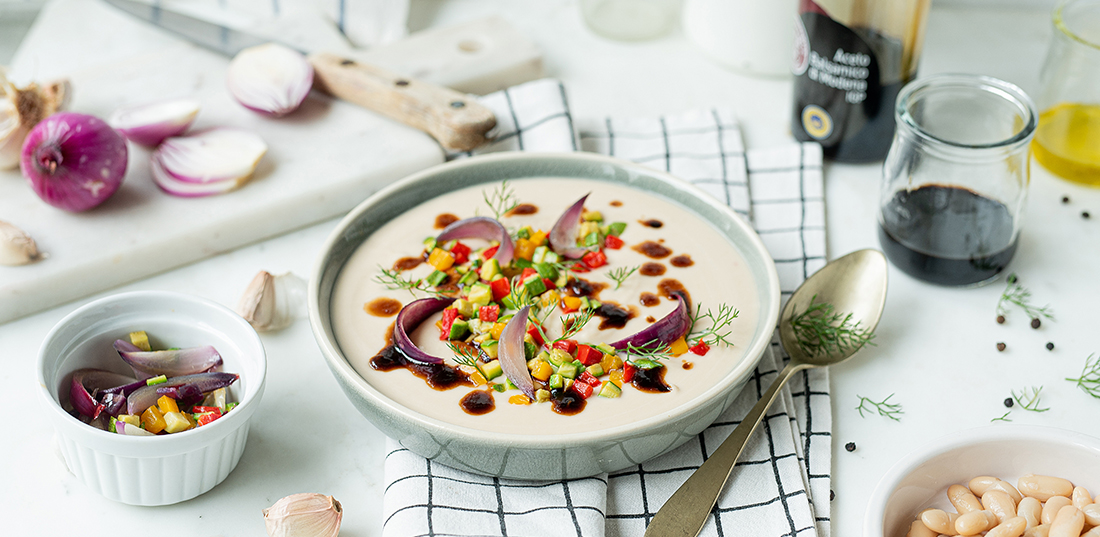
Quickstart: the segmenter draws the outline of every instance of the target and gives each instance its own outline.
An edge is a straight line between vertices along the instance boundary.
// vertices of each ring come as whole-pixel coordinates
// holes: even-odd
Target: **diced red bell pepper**
[[[196,421],[200,427],[208,424],[218,419],[223,416],[218,412],[206,412],[199,415]]]
[[[586,273],[590,271],[590,268],[585,265],[584,263],[580,262],[576,262],[569,270],[575,273]]]
[[[576,380],[573,384],[580,383],[587,384],[593,387],[599,386],[601,384],[599,380],[588,371],[586,369]]]
[[[582,261],[590,268],[599,268],[607,263],[606,255],[601,251],[589,252],[582,257]]]
[[[592,385],[586,383],[580,382],[575,382],[571,385],[570,389],[577,393],[581,398],[585,399],[589,398],[592,394],[594,389]]]
[[[542,281],[547,290],[552,290],[556,289],[556,285],[553,281],[548,278],[542,278]]]
[[[624,384],[631,382],[636,371],[637,367],[632,364],[628,362],[624,362],[623,369],[623,374],[622,379]]]
[[[441,327],[440,340],[448,341],[452,325],[459,316],[458,310],[454,308],[448,308],[443,310],[443,314],[441,322]]]
[[[704,341],[700,340],[697,344],[689,348],[689,351],[700,356],[704,356],[710,349],[710,346],[706,343]]]
[[[222,411],[219,407],[201,406],[194,406],[191,410],[192,413],[196,413],[200,414],[212,412],[222,415]]]
[[[467,262],[469,258],[469,254],[471,253],[471,248],[459,242],[457,242],[450,250],[454,257],[454,264],[458,265]]]
[[[605,237],[604,248],[616,250],[620,249],[624,245],[624,241],[618,237],[613,235],[609,235]]]
[[[524,281],[530,276],[537,274],[537,272],[534,268],[528,267],[523,269],[521,274],[520,281]]]
[[[533,339],[536,344],[541,347],[544,344],[544,340],[537,326],[533,322],[527,326],[526,333],[532,336]]]
[[[478,316],[480,321],[485,322],[494,322],[498,320],[499,316],[499,305],[495,304],[492,304],[487,306],[483,306],[479,308]]]
[[[493,246],[483,251],[480,255],[483,259],[487,260],[494,256],[498,250],[500,246]]]
[[[577,359],[583,363],[586,366],[592,365],[601,361],[603,356],[602,352],[586,345],[579,345],[576,352]]]
[[[509,282],[506,277],[491,281],[490,284],[494,301],[498,301],[508,295],[511,291]]]
[[[577,342],[574,340],[567,339],[557,341],[553,344],[553,348],[556,348],[567,352],[572,355],[576,351],[577,347]]]

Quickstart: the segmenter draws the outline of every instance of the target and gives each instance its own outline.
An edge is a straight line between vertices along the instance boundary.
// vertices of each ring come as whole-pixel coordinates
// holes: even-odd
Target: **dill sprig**
[[[454,361],[459,364],[475,367],[479,358],[472,349],[468,347],[460,347],[452,343],[447,343],[448,346],[454,354]]]
[[[1091,354],[1087,357],[1080,377],[1076,378],[1066,378],[1067,381],[1075,382],[1077,386],[1088,394],[1095,398],[1100,398],[1100,355]]]
[[[388,289],[395,290],[403,289],[408,291],[415,297],[417,291],[438,296],[444,294],[434,288],[422,279],[402,278],[399,271],[387,269],[379,265],[380,273],[374,277],[374,281],[383,285]]]
[[[587,308],[574,315],[568,317],[563,315],[560,318],[562,326],[562,335],[554,340],[553,343],[571,338],[582,330],[591,320],[594,314],[594,309]]]
[[[1007,304],[1014,304],[1024,310],[1028,317],[1034,319],[1041,317],[1045,317],[1051,320],[1054,320],[1053,312],[1049,305],[1037,308],[1030,303],[1031,297],[1030,291],[1018,283],[1017,275],[1013,273],[1007,277],[1007,283],[1006,287],[997,303],[996,311],[998,315],[1003,316],[1007,314]]]
[[[994,418],[989,421],[992,422],[990,423],[1000,421],[1009,422],[1013,421],[1007,417],[1010,415],[1011,411],[1006,411],[1002,416]]]
[[[606,275],[607,277],[616,282],[615,290],[619,289],[625,280],[640,268],[640,266],[635,266],[631,268],[623,267],[609,271]]]
[[[692,318],[685,341],[696,343],[702,341],[711,347],[721,343],[728,346],[734,346],[727,338],[733,332],[729,330],[724,331],[739,314],[739,310],[723,303],[718,305],[718,312],[714,313],[709,307],[705,314],[701,313],[701,304],[697,305],[696,311]],[[697,324],[704,319],[710,319],[710,326],[699,331],[694,331]]]
[[[503,180],[500,185],[490,192],[482,191],[483,199],[493,213],[498,221],[504,214],[518,206],[519,202],[512,189],[508,187],[508,180]]]
[[[1013,389],[1011,393],[1013,398],[1023,409],[1034,412],[1046,412],[1051,408],[1039,408],[1040,396],[1043,386],[1037,387],[1029,387],[1022,389],[1019,395]]]
[[[853,314],[836,312],[834,306],[829,303],[815,303],[817,295],[814,295],[805,311],[792,315],[790,321],[800,348],[806,355],[813,356],[824,354],[838,353],[846,349],[855,348],[857,349],[866,344],[875,345],[872,340],[875,336],[872,330],[861,326],[861,321],[852,322]]]
[[[664,366],[658,361],[673,357],[669,345],[662,345],[650,346],[647,344],[640,347],[636,347],[632,344],[628,344],[626,349],[621,351],[629,356],[627,361],[640,368],[647,369]],[[656,340],[649,343],[656,343]]]
[[[864,411],[870,412],[876,412],[880,415],[896,421],[901,421],[897,416],[904,413],[900,404],[894,403],[889,403],[889,401],[895,394],[892,393],[880,402],[875,402],[869,398],[858,395],[859,399],[859,404],[856,408],[859,412],[861,417],[864,417]]]

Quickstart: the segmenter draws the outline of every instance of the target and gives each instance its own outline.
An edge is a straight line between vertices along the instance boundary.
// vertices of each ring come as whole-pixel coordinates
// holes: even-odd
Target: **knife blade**
[[[314,88],[381,114],[428,133],[448,150],[467,151],[488,142],[488,132],[497,125],[493,112],[468,96],[450,89],[397,74],[385,69],[327,52],[315,52],[306,56],[314,69]],[[215,52],[232,57],[245,48],[271,42],[270,38],[253,34],[237,26],[230,15],[216,21],[197,17],[187,13],[136,0],[103,0],[108,4],[130,15]]]

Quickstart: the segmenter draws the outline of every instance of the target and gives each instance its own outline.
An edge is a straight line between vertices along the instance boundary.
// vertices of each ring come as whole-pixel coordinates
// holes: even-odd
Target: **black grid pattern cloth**
[[[815,144],[795,144],[774,148],[745,150],[738,123],[729,109],[703,110],[646,119],[607,119],[583,124],[579,130],[571,117],[564,87],[556,80],[539,80],[480,98],[497,114],[496,142],[478,151],[593,151],[641,163],[676,174],[726,203],[753,223],[777,265],[784,301],[801,282],[825,263],[825,228],[821,148]],[[536,536],[549,534],[590,537],[640,536],[659,507],[728,435],[769,386],[787,359],[775,339],[734,404],[700,435],[661,457],[616,473],[560,482],[536,483],[478,476],[431,462],[390,440],[385,465],[384,536]],[[826,369],[797,375],[783,391],[748,444],[702,533],[707,536],[750,535],[757,537],[830,537],[829,504],[831,453],[831,407]]]

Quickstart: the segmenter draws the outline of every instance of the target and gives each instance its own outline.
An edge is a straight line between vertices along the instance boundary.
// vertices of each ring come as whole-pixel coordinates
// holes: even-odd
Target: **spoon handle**
[[[810,366],[792,360],[779,374],[773,383],[730,435],[713,453],[679,488],[658,511],[647,527],[644,537],[696,537],[702,529],[740,454],[782,387],[797,372]]]

